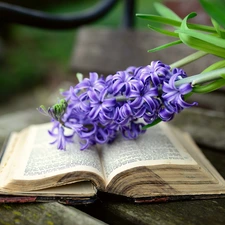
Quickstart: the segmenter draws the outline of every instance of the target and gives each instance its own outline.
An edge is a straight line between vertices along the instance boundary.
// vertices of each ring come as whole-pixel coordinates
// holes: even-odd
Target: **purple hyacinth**
[[[89,90],[88,93],[89,98],[90,102],[90,108],[91,108],[89,113],[89,117],[93,119],[93,120],[100,114],[98,113],[102,113],[110,111],[115,107],[116,103],[116,102],[115,98],[111,98],[107,99],[106,97],[108,92],[107,89],[107,87],[99,92],[95,90]]]
[[[48,131],[50,135],[54,138],[54,141],[49,144],[54,144],[56,143],[58,149],[63,150],[65,150],[66,144],[67,143],[72,143],[73,141],[73,139],[74,133],[70,134],[71,135],[66,135],[64,131],[64,127],[60,125],[62,124],[58,123],[60,122],[54,121],[52,129]]]
[[[143,126],[152,123],[157,120],[168,121],[172,119],[176,113],[180,112],[184,109],[196,105],[196,103],[188,103],[184,100],[184,96],[192,91],[191,85],[187,83],[176,87],[176,81],[187,77],[186,73],[181,69],[177,68],[171,70],[170,66],[165,64],[160,61],[153,61],[150,65],[139,67],[130,67],[123,71],[119,71],[113,75],[110,75],[106,77],[100,76],[96,73],[90,73],[88,78],[86,78],[75,86],[62,93],[65,99],[47,110],[43,106],[39,108],[39,111],[51,117],[53,121],[53,128],[48,132],[54,139],[53,143],[56,143],[59,149],[66,149],[66,143],[71,142],[74,135],[79,136],[82,151],[92,145],[98,144],[111,143],[120,132],[126,139],[134,139],[144,132]],[[68,128],[72,130],[72,135],[65,135],[65,130],[63,130]]]
[[[132,89],[132,81],[134,78],[131,72],[133,70],[129,70],[127,71],[118,71],[112,78],[112,88],[114,95],[126,93],[125,94],[127,97]]]
[[[190,84],[183,84],[178,87],[176,87],[175,83],[178,79],[182,77],[180,73],[175,73],[175,74],[171,76],[170,80],[168,82],[164,82],[162,86],[162,92],[163,90],[162,98],[164,107],[163,108],[160,112],[160,116],[162,120],[167,121],[168,121],[173,118],[173,113],[178,113],[183,110],[183,109],[188,108],[197,104],[196,102],[192,103],[191,104],[184,101],[184,96],[192,91],[192,88]]]

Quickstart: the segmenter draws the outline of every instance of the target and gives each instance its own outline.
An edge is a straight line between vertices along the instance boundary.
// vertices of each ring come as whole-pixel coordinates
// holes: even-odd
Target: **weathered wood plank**
[[[13,224],[34,225],[59,225],[57,224],[64,225],[93,225],[101,225],[106,224],[86,214],[75,208],[67,206],[64,206],[58,203],[37,203],[33,204],[0,204],[0,224],[5,225]]]
[[[225,114],[221,112],[212,111],[199,108],[193,108],[191,109],[187,109],[183,111],[179,114],[175,116],[174,120],[171,121],[171,124],[175,125],[181,129],[190,133],[197,143],[203,145],[216,149],[225,151]]]
[[[197,143],[207,146],[212,147],[216,149],[225,150],[225,114],[221,112],[212,111],[199,108],[194,108],[190,109],[187,109],[175,116],[174,120],[170,123],[190,133]],[[34,109],[28,109],[30,110],[21,111],[8,114],[0,117],[0,142],[3,143],[3,141],[8,134],[13,131],[18,131],[26,127],[31,124],[36,124],[50,121],[49,118],[44,116],[39,113]]]
[[[166,204],[159,204],[137,205],[129,203],[106,201],[103,200],[100,205],[86,206],[81,209],[84,211],[89,208],[89,213],[93,215],[93,211],[97,211],[97,217],[111,224],[188,224],[203,224],[209,222],[212,224],[224,224],[225,220],[225,199],[177,202],[173,202]],[[0,224],[75,224],[82,221],[72,209],[57,203],[39,204],[8,204],[0,205],[0,215],[5,215],[0,217]],[[189,110],[184,110],[181,114],[177,115],[172,123],[176,126],[191,133],[197,142],[203,145],[224,150],[224,113],[207,110],[203,110],[199,108],[194,108]],[[50,120],[40,114],[34,109],[11,113],[0,117],[0,146],[4,138],[11,130],[19,130],[33,123],[38,123]],[[225,159],[223,152],[206,151],[205,153],[213,163],[218,171],[225,177],[224,167]],[[57,216],[49,218],[49,214]],[[87,222],[82,224],[89,224]]]
[[[217,91],[213,92],[205,94],[193,94],[188,100],[188,102],[194,102],[194,101],[198,103],[197,109],[198,108],[202,108],[207,110],[211,110],[219,112],[223,112],[225,115],[225,103],[224,105],[225,97],[225,92],[220,91]]]
[[[107,28],[96,28],[84,27],[79,30],[76,39],[76,44],[72,55],[71,64],[71,69],[74,73],[79,72],[85,73],[92,72],[99,72],[105,75],[116,72],[116,71],[125,69],[129,66],[141,66],[148,65],[151,61],[160,60],[166,64],[170,64],[194,52],[195,51],[183,45],[179,45],[154,53],[148,53],[147,50],[151,49],[174,40],[174,39],[157,33],[150,30],[124,30],[122,29],[118,30]],[[205,68],[212,63],[216,61],[217,58],[213,56],[207,56],[202,59],[198,60],[198,62],[184,67],[184,68],[189,75],[192,75],[202,71]],[[147,27],[147,21],[146,23],[146,29]]]
[[[15,112],[6,114],[2,116],[0,116],[0,144],[1,146],[3,142],[6,137],[13,131],[19,131],[24,128],[32,124],[38,124],[43,123],[49,121],[49,118],[40,114],[37,110],[33,109],[27,109],[29,110]]]
[[[0,204],[0,224],[6,225],[9,224],[31,224],[40,225],[44,224],[48,225],[59,224],[88,224],[92,225],[93,224],[100,225],[104,223],[95,219],[84,213],[74,208],[70,207],[64,206],[58,203],[35,203],[33,204]],[[31,124],[43,123],[49,121],[49,118],[44,116],[39,113],[34,109],[10,113],[0,117],[0,147],[1,149],[4,140],[9,133],[13,131],[18,131],[26,127]]]
[[[192,201],[172,202],[164,204],[153,204],[135,205],[131,203],[122,203],[104,202],[101,209],[105,216],[106,214],[107,216],[106,220],[108,223],[107,218],[111,218],[110,224],[118,224],[118,221],[123,221],[122,225],[123,224],[127,224],[152,225],[180,225],[187,224],[191,225],[214,224],[219,224],[223,225],[225,222],[225,199],[218,199],[216,200],[198,200]]]
[[[90,205],[86,207],[80,206],[79,205],[79,209],[83,210],[94,216],[111,224],[111,225],[118,224],[130,225],[134,224],[145,225],[165,224],[178,225],[183,225],[190,224],[188,225],[215,224],[219,224],[223,225],[225,222],[225,199],[198,200],[188,201],[181,201],[164,203],[142,204],[137,205],[132,203],[119,201],[119,200],[115,198],[111,198],[110,200],[104,201],[104,199],[96,205]],[[225,178],[225,172],[224,168],[225,162],[225,156],[224,152],[220,151],[216,151],[209,149],[203,147],[202,149],[207,158],[209,159],[221,175]]]

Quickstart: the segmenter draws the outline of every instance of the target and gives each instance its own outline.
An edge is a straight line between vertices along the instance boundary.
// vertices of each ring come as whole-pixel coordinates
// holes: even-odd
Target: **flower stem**
[[[194,53],[178,61],[177,61],[174,63],[170,65],[171,69],[179,67],[181,67],[194,61],[208,54],[208,53],[202,51],[198,51]]]
[[[198,84],[200,84],[213,81],[219,79],[223,78],[222,75],[223,74],[225,74],[225,68],[221,68],[223,69],[219,69],[215,70],[205,73],[194,75],[180,80],[175,82],[175,85],[178,86],[183,85],[181,84],[191,83],[193,87],[194,86]]]
[[[115,98],[117,102],[121,102],[129,100],[133,100],[136,98],[127,98],[127,97],[120,95],[122,96],[116,96]]]
[[[223,78],[219,79],[210,83],[211,84],[201,86],[197,86],[193,88],[192,92],[195,93],[206,93],[211,92],[218,89],[219,88],[224,86],[225,84],[225,79],[221,79]]]

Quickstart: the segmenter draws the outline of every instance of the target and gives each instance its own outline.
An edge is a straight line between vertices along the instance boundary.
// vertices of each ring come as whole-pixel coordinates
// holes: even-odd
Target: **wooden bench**
[[[102,224],[106,223],[111,224],[137,224],[141,225],[158,224],[225,224],[225,199],[201,200],[172,202],[166,203],[142,204],[134,204],[130,202],[126,202],[116,199],[112,199],[103,196],[100,200],[93,204],[73,207],[61,205],[57,203],[2,204],[0,206],[0,224],[45,224],[49,225],[58,224]],[[200,107],[186,110],[174,118],[172,124],[190,133],[208,158],[225,179],[225,116],[224,93],[223,91],[203,96],[196,96],[193,100],[197,98]],[[4,140],[8,133],[14,130],[19,130],[31,124],[45,122],[46,118],[36,112],[35,107],[33,108],[11,113],[6,113],[0,117],[0,145],[2,145]],[[73,58],[73,70],[76,71],[78,67],[80,72],[91,71],[97,68],[95,64],[95,68],[90,66],[92,57],[85,61],[81,60],[84,55],[79,50],[80,62],[76,52],[80,48],[92,55],[89,51],[85,50],[84,39],[80,40],[78,35],[78,46],[75,50]],[[101,47],[99,53],[102,58],[98,59],[101,65],[100,70],[105,69],[104,65],[105,55],[111,53],[105,49],[104,55],[100,54]],[[85,36],[95,38],[96,31],[91,32],[85,29],[80,31]],[[157,56],[166,62],[167,55],[162,52]],[[178,60],[179,56],[172,52],[168,63],[173,62],[171,58],[173,53]],[[143,65],[153,60],[151,55],[148,60],[144,61]],[[153,47],[152,40],[150,35],[149,48]],[[202,61],[200,67],[204,68],[206,62]],[[195,67],[189,67],[189,70],[195,70]],[[114,65],[108,70],[113,70],[116,65]],[[110,73],[114,71],[98,71]],[[155,35],[153,39],[159,42]],[[120,66],[127,65],[125,61]],[[125,69],[119,67],[114,69]],[[148,49],[144,43],[141,43]],[[121,52],[120,56],[125,53]],[[132,58],[132,54],[128,57]],[[161,39],[161,42],[166,41]],[[178,54],[178,49],[175,53]]]
[[[206,224],[206,222],[213,224],[224,224],[225,220],[225,199],[185,201],[179,202],[145,204],[139,205],[119,200],[115,200],[104,197],[92,205],[72,207],[64,206],[57,203],[2,204],[0,206],[0,224],[74,224],[74,220],[78,222],[75,224],[104,224],[101,221],[112,224],[169,224],[186,224],[187,220],[191,224]],[[201,140],[201,148],[207,157],[221,174],[225,179],[225,172],[224,167],[225,163],[224,134],[224,129],[217,128],[216,125],[222,126],[225,120],[225,116],[217,112],[206,110],[193,109],[182,113],[172,123],[177,126],[189,130],[196,141]],[[45,122],[46,118],[36,113],[34,109],[4,115],[0,117],[0,145],[2,145],[4,138],[10,130],[19,130],[33,123]],[[78,210],[82,210],[92,216],[82,213]],[[13,126],[7,126],[10,122],[14,124]],[[219,135],[221,139],[219,143],[218,137],[215,133]],[[98,221],[91,217],[97,217],[100,221]],[[186,128],[187,122],[192,122]],[[207,122],[207,126],[201,127]],[[215,148],[211,147],[215,142]],[[208,134],[203,131],[206,130]],[[20,123],[15,122],[20,121]]]

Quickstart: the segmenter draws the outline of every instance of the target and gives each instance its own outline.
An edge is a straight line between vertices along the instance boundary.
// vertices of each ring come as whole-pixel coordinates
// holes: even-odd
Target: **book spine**
[[[23,196],[22,197],[18,196],[0,196],[0,204],[5,203],[28,203],[35,202],[37,198],[38,197],[28,196],[30,197],[25,196],[27,197]]]
[[[81,198],[65,197],[61,197],[35,196],[17,196],[1,195],[0,198],[0,204],[7,203],[24,203],[43,202],[58,202],[62,204],[69,205],[77,205],[86,204],[90,204],[95,202],[97,198],[96,197],[90,198]]]
[[[204,195],[189,195],[171,196],[154,197],[144,198],[139,198],[133,199],[133,202],[138,203],[160,203],[172,201],[180,201],[204,199],[212,199],[225,198],[225,194],[211,194],[207,195],[203,194]]]

